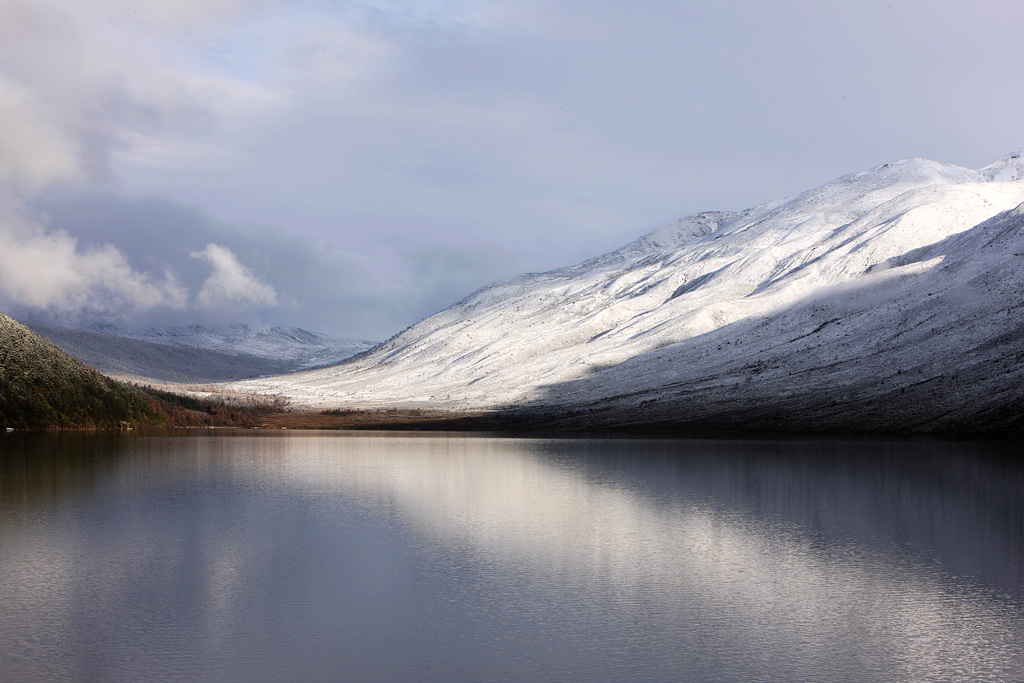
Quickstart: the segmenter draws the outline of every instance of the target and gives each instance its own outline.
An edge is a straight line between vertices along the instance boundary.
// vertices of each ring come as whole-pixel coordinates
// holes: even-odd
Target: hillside
[[[296,405],[320,408],[392,406],[498,410],[518,424],[575,428],[638,427],[727,430],[938,432],[1021,430],[1024,394],[1024,267],[1024,184],[1020,154],[1012,154],[985,168],[972,170],[922,159],[905,160],[854,173],[797,196],[739,212],[704,213],[672,223],[616,251],[569,268],[525,276],[484,288],[456,305],[413,326],[345,366],[234,384],[234,388],[290,397]]]
[[[52,344],[5,315],[0,314],[0,428],[84,427],[116,427],[121,420],[135,424],[160,422],[160,416],[143,390],[116,382],[74,359]]]

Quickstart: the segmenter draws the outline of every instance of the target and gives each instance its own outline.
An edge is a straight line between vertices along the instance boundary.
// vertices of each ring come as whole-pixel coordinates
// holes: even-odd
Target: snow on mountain
[[[126,379],[189,383],[223,381],[283,373],[338,363],[373,346],[371,342],[339,339],[294,328],[242,325],[219,328],[210,328],[199,326],[135,329],[117,327],[111,324],[92,324],[92,329],[77,329],[28,320],[27,325],[38,334],[48,338],[67,352],[104,373]],[[88,321],[80,321],[80,325],[89,326]]]
[[[844,176],[803,194],[736,213],[703,213],[666,225],[616,251],[565,269],[523,276],[482,289],[456,305],[426,319],[344,366],[235,384],[235,388],[289,396],[296,405],[312,407],[410,405],[471,409],[512,407],[538,421],[561,426],[646,424],[803,429],[936,429],[969,427],[973,420],[992,428],[1021,416],[1008,407],[1021,398],[1024,363],[1024,206],[1024,160],[1016,152],[978,171],[915,158]]]
[[[115,333],[125,337],[159,344],[207,350],[227,354],[241,354],[293,364],[295,369],[301,369],[336,364],[373,346],[374,342],[336,338],[308,331],[300,328],[262,325],[237,324],[229,326],[213,328],[196,325],[186,326],[120,330]]]

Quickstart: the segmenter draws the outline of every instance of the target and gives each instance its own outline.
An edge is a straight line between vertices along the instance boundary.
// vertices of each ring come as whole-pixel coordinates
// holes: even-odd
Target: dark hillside
[[[141,388],[126,385],[106,377],[90,367],[73,358],[54,345],[7,316],[0,313],[0,427],[29,428],[62,427],[115,427],[122,421],[137,424],[155,424],[163,422],[151,400]]]

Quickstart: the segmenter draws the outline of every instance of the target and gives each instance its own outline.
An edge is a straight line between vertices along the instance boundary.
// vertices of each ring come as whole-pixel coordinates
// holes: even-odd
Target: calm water
[[[925,442],[755,441],[503,438],[470,435],[251,433],[187,435],[0,435],[0,680],[484,681],[488,680],[811,681],[1024,681],[1024,471],[1011,446]]]

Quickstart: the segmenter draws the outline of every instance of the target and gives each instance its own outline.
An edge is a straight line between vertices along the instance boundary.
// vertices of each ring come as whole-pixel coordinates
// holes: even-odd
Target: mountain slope
[[[433,405],[450,408],[513,408],[534,423],[576,427],[662,424],[717,429],[895,430],[1002,429],[1020,425],[1022,299],[1024,161],[1015,153],[981,170],[971,170],[921,159],[907,160],[848,175],[798,196],[740,212],[700,214],[661,228],[617,251],[566,269],[524,276],[480,290],[462,302],[415,325],[356,360],[343,366],[239,384],[238,388],[284,394],[301,406]]]
[[[73,358],[7,316],[0,313],[0,428],[82,427],[116,427],[120,421],[135,423],[154,423],[159,421],[155,408],[147,396],[137,388],[124,385],[104,376]]]

